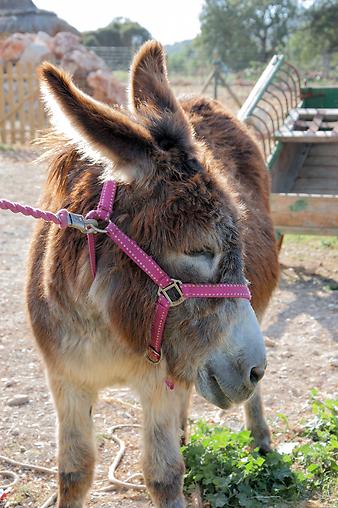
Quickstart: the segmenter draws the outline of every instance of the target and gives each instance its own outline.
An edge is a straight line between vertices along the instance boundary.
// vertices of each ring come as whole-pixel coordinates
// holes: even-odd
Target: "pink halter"
[[[188,284],[169,277],[152,258],[148,255],[131,239],[126,235],[110,220],[117,188],[117,182],[110,180],[105,182],[102,189],[98,207],[87,214],[85,218],[81,215],[69,212],[65,209],[59,210],[56,214],[16,203],[0,198],[0,209],[10,210],[14,213],[20,213],[57,224],[60,228],[73,227],[86,234],[88,241],[90,264],[93,277],[95,278],[96,270],[95,241],[94,233],[106,233],[117,246],[150,277],[158,287],[158,297],[156,305],[155,314],[151,329],[151,338],[146,350],[146,358],[153,364],[159,363],[161,356],[161,348],[165,323],[170,307],[176,307],[189,298],[238,298],[251,299],[251,295],[247,286],[243,284]],[[97,219],[108,222],[107,228],[102,229],[97,228]],[[166,381],[170,389],[174,386],[170,381]]]
[[[151,338],[146,350],[146,357],[152,364],[157,364],[161,358],[161,348],[164,328],[169,308],[178,306],[189,298],[240,298],[251,299],[251,295],[247,286],[243,284],[187,284],[175,279],[170,278],[151,257],[144,252],[137,244],[120,230],[114,223],[109,220],[112,211],[117,188],[117,182],[110,180],[104,183],[97,209],[89,212],[86,216],[86,220],[98,220],[109,221],[106,229],[99,229],[94,225],[89,225],[88,233],[95,232],[105,232],[118,247],[150,277],[158,287],[158,297],[153,321],[151,329]],[[95,238],[93,234],[87,234],[91,269],[94,278],[96,271]]]

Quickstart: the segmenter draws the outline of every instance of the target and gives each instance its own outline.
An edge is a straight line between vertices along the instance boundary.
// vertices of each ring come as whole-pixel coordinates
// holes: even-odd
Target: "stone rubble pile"
[[[125,103],[126,97],[123,85],[113,76],[112,72],[107,66],[104,60],[80,42],[80,37],[70,32],[59,32],[53,37],[44,32],[38,32],[37,34],[27,33],[12,33],[8,38],[0,40],[0,64],[6,64],[7,62],[29,64],[36,68],[42,62],[46,60],[56,64],[73,75],[74,80],[85,88],[88,93],[97,99],[110,104],[116,103],[121,104]]]

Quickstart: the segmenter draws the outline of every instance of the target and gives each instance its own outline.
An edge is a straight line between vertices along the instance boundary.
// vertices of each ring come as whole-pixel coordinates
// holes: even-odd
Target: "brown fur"
[[[134,62],[131,73],[131,95],[134,113],[109,108],[92,100],[77,90],[67,76],[48,64],[42,68],[41,75],[46,89],[83,140],[70,145],[60,137],[51,161],[48,179],[42,200],[43,205],[55,212],[62,207],[83,215],[97,206],[107,159],[113,164],[108,170],[122,177],[111,218],[173,277],[188,282],[244,282],[244,276],[250,281],[254,308],[259,316],[264,312],[278,277],[278,263],[268,201],[269,183],[262,156],[247,130],[217,102],[199,98],[178,102],[169,88],[163,51],[159,44],[150,41],[141,49]],[[60,436],[59,464],[60,472],[59,508],[80,508],[91,480],[94,460],[89,409],[99,389],[113,382],[126,382],[139,390],[145,414],[145,478],[157,507],[184,507],[182,491],[183,464],[178,452],[179,428],[184,426],[188,396],[198,365],[210,350],[217,346],[224,324],[236,311],[236,303],[231,300],[188,301],[170,313],[166,326],[163,349],[165,361],[156,368],[146,362],[143,356],[149,337],[157,291],[152,281],[103,235],[97,237],[98,272],[94,283],[91,277],[85,237],[77,231],[39,223],[32,243],[27,291],[28,305],[35,337],[45,359],[51,386],[59,416]],[[204,280],[196,269],[183,270],[175,261],[175,254],[202,251],[222,252],[217,270]],[[104,158],[94,163],[81,156],[87,147],[102,154]],[[174,393],[167,393],[163,381],[167,373],[177,381]],[[76,417],[60,417],[66,409]]]

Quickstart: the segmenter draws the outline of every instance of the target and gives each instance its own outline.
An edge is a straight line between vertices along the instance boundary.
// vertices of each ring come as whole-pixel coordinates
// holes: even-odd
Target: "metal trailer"
[[[297,69],[285,60],[284,55],[275,55],[266,68],[238,113],[238,118],[252,128],[262,148],[268,169],[271,175],[271,206],[277,237],[281,237],[285,233],[332,235],[338,235],[338,87],[302,87]]]

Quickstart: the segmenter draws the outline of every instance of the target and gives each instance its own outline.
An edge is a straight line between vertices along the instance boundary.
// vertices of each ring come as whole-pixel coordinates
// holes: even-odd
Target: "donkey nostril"
[[[263,378],[265,371],[265,369],[260,367],[253,367],[251,370],[250,375],[250,379],[251,383],[256,384]]]

